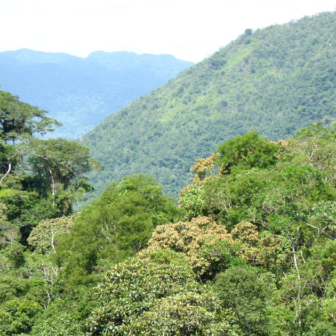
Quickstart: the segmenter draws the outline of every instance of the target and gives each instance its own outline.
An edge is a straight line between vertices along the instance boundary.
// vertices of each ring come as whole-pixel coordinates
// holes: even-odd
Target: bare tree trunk
[[[53,250],[54,254],[55,252],[55,245],[54,236],[55,238],[54,232],[53,225],[52,223],[51,230],[51,246]]]
[[[11,171],[12,166],[10,162],[8,165],[8,169],[4,176],[1,178],[0,183],[0,185],[7,176],[8,176]]]
[[[50,174],[51,180],[52,195],[52,199],[53,209],[55,206],[55,196],[56,190],[55,181],[53,176],[52,171],[49,166],[49,168],[48,169]]]

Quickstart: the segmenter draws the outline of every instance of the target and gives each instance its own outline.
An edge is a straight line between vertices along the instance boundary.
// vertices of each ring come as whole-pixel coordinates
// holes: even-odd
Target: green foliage
[[[261,168],[266,168],[275,164],[278,160],[276,155],[279,151],[279,145],[274,143],[269,142],[259,137],[257,132],[253,131],[227,141],[218,147],[220,156],[216,161],[223,166],[221,168],[221,173],[226,174],[231,173],[233,168],[237,174],[241,169]]]
[[[232,309],[237,314],[242,335],[312,335],[333,334],[335,329],[334,299],[335,249],[334,205],[336,196],[333,171],[336,146],[334,129],[330,130],[318,124],[313,124],[298,133],[293,140],[279,142],[274,162],[266,167],[256,167],[246,159],[253,150],[242,156],[243,164],[239,167],[240,154],[244,151],[244,147],[235,147],[235,141],[244,139],[244,136],[223,144],[220,148],[227,148],[226,155],[232,147],[233,169],[228,169],[230,161],[219,161],[223,166],[218,174],[211,175],[200,183],[191,184],[181,193],[180,204],[185,207],[189,216],[202,215],[210,216],[228,227],[233,240],[239,242],[242,255],[253,268],[231,267],[217,277],[214,287],[225,308]],[[252,222],[236,224],[244,220]]]
[[[68,234],[59,239],[56,249],[56,258],[58,265],[64,267],[65,272],[71,274],[74,281],[85,274],[91,274],[97,266],[105,260],[115,263],[132,256],[146,246],[147,242],[156,226],[177,220],[182,213],[175,205],[172,199],[164,195],[161,188],[154,178],[142,175],[125,177],[119,184],[112,183],[108,186],[99,199],[94,201],[83,209]]]
[[[215,179],[211,179],[201,187],[203,191],[202,200],[203,206],[197,214],[194,209],[188,209],[188,202],[184,203],[184,199],[188,197],[189,191],[182,195],[180,202],[191,215],[210,215],[230,227],[244,220],[272,230],[277,233],[285,227],[285,223],[305,221],[314,204],[318,202],[333,201],[336,196],[334,189],[323,179],[323,175],[315,169],[309,166],[297,166],[290,163],[279,163],[278,165],[266,170],[253,169],[236,175],[225,175]],[[191,193],[193,188],[189,188]]]
[[[205,291],[200,293],[189,291],[172,296],[160,299],[150,311],[144,313],[134,322],[129,324],[125,329],[125,334],[134,336],[142,334],[150,336],[155,336],[161,334],[169,336],[178,335],[209,335],[237,336],[242,334],[237,324],[237,320],[230,311],[221,309],[220,302],[214,293]],[[116,333],[108,333],[107,331],[106,335],[113,335]]]
[[[42,307],[38,304],[34,302],[27,300],[10,300],[0,306],[0,329],[1,335],[16,335],[24,333],[29,333],[36,317],[42,310]]]
[[[46,111],[41,110],[26,103],[19,101],[18,97],[13,95],[8,92],[0,91],[0,121],[1,139],[5,141],[13,140],[14,141],[25,135],[31,136],[35,133],[44,134],[53,130],[52,125],[60,126],[61,124],[46,116]]]
[[[238,335],[234,317],[227,311],[221,311],[219,301],[215,294],[198,284],[192,271],[182,256],[173,252],[158,251],[145,258],[138,260],[131,260],[125,263],[115,266],[95,289],[96,296],[100,306],[90,315],[89,324],[92,335],[156,335],[160,333],[171,335]]]
[[[75,142],[62,139],[40,140],[35,139],[30,145],[31,149],[29,158],[28,160],[35,177],[39,184],[39,193],[44,196],[51,194],[53,205],[57,202],[57,207],[60,211],[62,215],[68,215],[72,211],[71,206],[72,202],[81,198],[85,192],[93,190],[91,184],[84,174],[93,170],[100,170],[101,167],[96,160],[91,159],[89,155],[89,150]]]
[[[204,279],[211,278],[220,270],[227,268],[233,258],[235,248],[232,243],[231,235],[227,231],[224,226],[218,225],[208,217],[197,217],[188,222],[179,222],[172,224],[161,225],[157,227],[148,243],[148,247],[139,254],[146,257],[148,253],[155,251],[159,249],[170,250],[184,254],[189,261],[198,277]]]
[[[83,331],[83,327],[81,323],[73,317],[72,313],[67,313],[54,310],[48,312],[52,314],[47,320],[42,320],[41,318],[37,319],[33,328],[29,335],[34,336],[70,336],[74,335],[79,336],[89,336],[90,333]],[[47,316],[43,315],[43,319]]]
[[[37,318],[30,334],[35,336],[70,336],[74,335],[82,336],[91,335],[86,328],[87,319],[92,310],[97,307],[97,303],[93,299],[92,292],[85,287],[78,287],[75,293],[72,293],[72,297],[68,297],[61,299],[55,299]]]
[[[254,31],[252,35],[244,34],[208,58],[182,73],[173,80],[146,96],[142,97],[117,113],[108,117],[91,132],[83,137],[82,143],[89,147],[93,157],[99,160],[106,168],[104,172],[90,175],[97,190],[102,190],[106,180],[118,180],[124,175],[142,173],[153,175],[162,183],[165,191],[175,196],[187,184],[191,174],[189,170],[195,158],[207,157],[217,148],[218,144],[250,131],[258,131],[261,136],[276,141],[289,138],[299,129],[307,126],[311,122],[321,121],[325,125],[330,125],[335,121],[336,115],[334,104],[336,98],[335,81],[336,75],[333,58],[336,42],[336,31],[329,27],[335,27],[336,13],[332,12],[305,18],[282,25],[274,25],[264,29]]]
[[[149,310],[154,306],[158,299],[179,293],[184,290],[198,286],[194,279],[194,276],[190,267],[152,262],[148,259],[132,260],[115,266],[105,277],[95,290],[99,304],[99,308],[94,311],[89,320],[90,327],[93,335],[98,335],[102,333],[114,335],[125,335],[124,329],[131,323],[134,318]]]
[[[336,146],[336,129],[335,124],[332,128],[328,128],[319,123],[315,124],[312,123],[307,127],[297,132],[294,138],[290,140],[284,154],[285,160],[290,160],[297,165],[310,165],[323,172],[324,174],[324,179],[334,186],[335,186],[335,178],[334,167],[336,163],[334,153]]]
[[[88,151],[75,143],[62,140],[34,140],[24,127],[10,134],[22,140],[10,144],[8,139],[0,144],[0,300],[0,335],[98,335],[204,335],[261,336],[334,335],[336,328],[336,186],[335,179],[336,127],[327,128],[320,124],[312,124],[287,141],[268,142],[253,131],[221,144],[218,152],[205,159],[197,159],[191,170],[195,173],[192,183],[180,193],[180,208],[176,207],[172,198],[165,196],[155,178],[139,174],[125,177],[118,183],[109,184],[101,196],[72,218],[59,215],[71,213],[72,202],[88,185],[84,176],[95,164],[88,156]],[[237,49],[237,58],[226,60],[210,60],[213,72],[223,67],[237,69],[241,55]],[[238,41],[245,48],[250,48],[259,32],[250,35],[247,31]],[[161,122],[168,123],[179,114],[172,107],[171,116],[164,116]],[[302,114],[307,109],[300,105],[296,110]],[[179,89],[171,100],[184,93]],[[192,155],[194,142],[190,142],[191,150],[186,155]],[[162,159],[158,156],[156,162],[164,167]],[[167,157],[173,154],[166,145]],[[244,62],[249,63],[245,53]]]
[[[44,134],[52,129],[52,127],[60,124],[45,115],[46,111],[40,110],[18,100],[18,97],[14,96],[7,92],[0,91],[0,129],[1,133],[0,158],[0,170],[1,174],[0,183],[0,195],[1,211],[5,219],[18,227],[26,225],[28,220],[30,226],[34,223],[34,215],[29,215],[28,212],[33,212],[39,201],[36,189],[27,185],[32,178],[27,172],[27,170],[24,166],[24,157],[28,155],[30,144],[33,140],[33,135],[37,133]],[[6,232],[13,231],[14,227],[12,225],[12,230],[5,229]],[[2,228],[4,225],[8,227],[8,223],[2,223]],[[6,239],[8,240],[8,234]]]
[[[24,245],[33,227],[43,220],[71,214],[72,210],[72,205],[75,200],[83,199],[85,192],[93,190],[91,184],[84,175],[93,169],[102,168],[97,162],[89,157],[88,149],[74,142],[67,141],[63,139],[51,140],[39,140],[33,137],[37,133],[44,134],[52,129],[52,125],[58,125],[59,123],[45,115],[47,112],[20,101],[9,93],[0,91],[0,212],[0,248],[17,240]]]
[[[45,116],[46,112],[22,102],[8,93],[0,91],[0,174],[0,331],[0,335],[29,335],[43,322],[39,318],[60,295],[62,287],[57,280],[59,269],[51,263],[49,257],[30,252],[27,248],[27,239],[33,227],[40,223],[32,235],[30,241],[37,251],[45,253],[56,244],[55,236],[65,232],[72,224],[72,218],[54,218],[63,214],[72,212],[72,202],[91,187],[84,175],[98,164],[89,158],[87,149],[75,143],[62,140],[46,141],[34,139],[33,134],[38,133],[43,134],[59,123]],[[74,321],[79,325],[80,317],[87,317],[88,313],[73,317],[68,321]],[[69,319],[71,308],[62,312]],[[70,332],[80,330],[78,326],[69,328]],[[62,333],[61,322],[57,328]]]
[[[25,260],[24,252],[25,248],[25,247],[21,245],[21,244],[14,240],[14,241],[7,245],[5,249],[2,252],[3,256],[5,256],[7,260],[8,264],[8,267],[12,268],[16,268],[19,267],[24,264]]]
[[[56,218],[54,219],[47,219],[40,222],[39,225],[32,230],[27,241],[30,246],[32,246],[37,253],[48,253],[51,249],[55,252],[55,246],[57,242],[57,236],[65,233],[69,231],[77,215],[72,215],[74,216]]]
[[[215,289],[224,308],[232,308],[238,318],[239,324],[243,331],[243,335],[269,335],[269,328],[270,322],[268,308],[271,304],[272,296],[275,289],[274,279],[270,273],[263,273],[259,269],[251,268],[234,267],[217,276],[215,283]]]
[[[311,215],[309,219],[309,225],[317,231],[317,239],[322,235],[328,236],[327,237],[335,240],[336,236],[336,227],[335,223],[336,209],[336,202],[323,202],[321,203],[314,204],[311,210]]]
[[[12,275],[2,275],[0,279],[0,304],[1,304],[7,301],[12,300],[16,298],[24,295],[28,292],[29,288],[26,279],[19,278]],[[2,274],[4,273],[2,269]]]
[[[48,185],[50,189],[52,189],[51,185],[54,184],[54,188],[57,189],[58,185],[62,185],[65,190],[69,188],[73,184],[75,179],[81,178],[83,174],[95,169],[100,169],[99,165],[97,161],[90,158],[88,149],[73,141],[69,141],[62,139],[39,140],[35,139],[30,145],[32,149],[30,154],[29,161],[32,165],[32,170],[39,175],[42,183]]]

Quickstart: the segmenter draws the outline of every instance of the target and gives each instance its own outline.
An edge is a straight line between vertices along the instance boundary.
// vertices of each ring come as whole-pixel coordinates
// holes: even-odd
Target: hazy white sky
[[[137,53],[172,54],[181,59],[196,62],[210,55],[244,32],[246,28],[261,28],[276,23],[283,23],[295,19],[325,11],[332,11],[336,9],[336,0],[0,0],[0,28],[1,34],[0,51],[15,50],[23,48],[54,52],[64,52],[79,56],[86,57],[90,52],[98,50],[109,51],[133,51]]]

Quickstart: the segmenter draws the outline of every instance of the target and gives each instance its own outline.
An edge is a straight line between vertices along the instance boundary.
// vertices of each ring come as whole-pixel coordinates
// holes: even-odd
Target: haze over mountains
[[[298,21],[282,25],[275,25],[253,32],[249,29],[236,40],[204,61],[183,72],[164,86],[149,94],[142,97],[117,113],[108,117],[90,133],[84,136],[81,143],[90,148],[92,156],[102,162],[106,166],[106,170],[92,177],[99,191],[110,180],[117,180],[125,175],[137,173],[153,174],[163,184],[166,191],[175,195],[186,185],[191,175],[189,169],[196,158],[209,156],[217,147],[223,141],[252,130],[258,130],[261,135],[273,140],[290,137],[299,129],[306,126],[311,122],[333,123],[336,117],[336,13],[332,12],[304,18]]]
[[[156,55],[146,54],[140,55],[130,52],[109,52],[98,51],[91,53],[86,59],[62,53],[49,53],[22,49],[17,51],[0,52],[0,89],[19,96],[21,100],[50,112],[49,116],[61,122],[64,126],[53,133],[51,137],[77,138],[88,132],[108,115],[115,112],[140,96],[148,93],[194,63],[179,60],[170,55]]]

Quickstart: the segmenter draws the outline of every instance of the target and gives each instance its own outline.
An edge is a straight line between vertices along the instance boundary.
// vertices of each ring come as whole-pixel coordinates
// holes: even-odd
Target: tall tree
[[[19,97],[15,96],[8,92],[0,91],[0,124],[1,138],[6,142],[10,140],[15,141],[20,137],[26,135],[33,136],[34,133],[44,134],[53,130],[53,126],[60,126],[61,124],[55,120],[46,116],[47,112],[36,107],[30,105],[19,100]]]
[[[30,155],[28,160],[31,165],[31,168],[42,187],[40,192],[44,192],[44,195],[51,194],[53,204],[55,204],[55,199],[57,195],[63,192],[62,200],[64,209],[62,210],[64,214],[69,213],[71,201],[75,198],[80,197],[83,193],[92,189],[90,182],[83,174],[93,170],[99,170],[101,167],[97,161],[90,158],[88,149],[73,141],[69,141],[61,139],[40,140],[36,139],[30,143]]]
[[[40,134],[42,135],[53,130],[53,126],[60,126],[61,124],[55,120],[46,116],[47,112],[20,101],[18,96],[14,96],[8,92],[0,91],[0,170],[3,175],[0,179],[0,185],[6,177],[7,178],[15,166],[23,156],[28,155],[28,145],[33,138],[33,134]],[[8,145],[11,141],[13,145]]]

